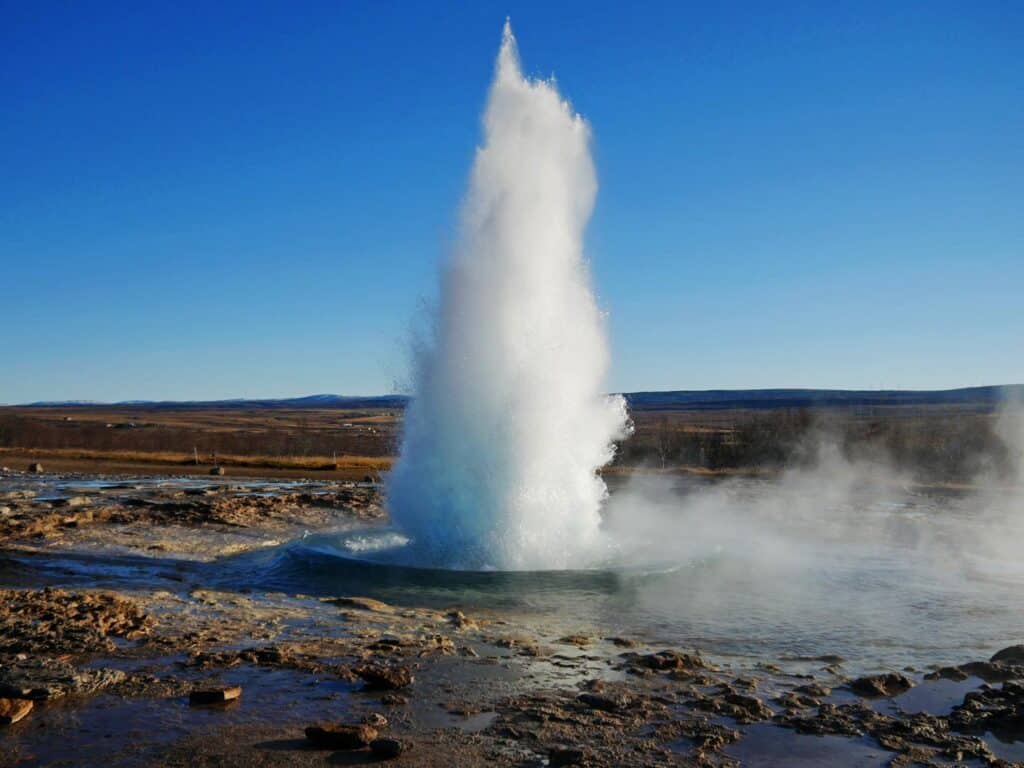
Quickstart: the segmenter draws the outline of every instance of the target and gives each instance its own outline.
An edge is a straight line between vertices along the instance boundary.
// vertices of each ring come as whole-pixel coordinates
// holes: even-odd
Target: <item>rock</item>
[[[371,741],[369,745],[373,756],[380,760],[389,760],[399,757],[406,749],[404,743],[394,738],[376,738]]]
[[[467,618],[463,612],[458,610],[448,612],[447,617],[454,627],[459,630],[467,629],[470,630],[479,628],[476,622],[471,619]]]
[[[44,658],[22,658],[0,667],[0,697],[41,701],[72,694],[84,695],[94,693],[109,686],[123,682],[127,678],[123,671],[111,669],[79,669],[60,659]]]
[[[206,705],[221,704],[236,700],[241,696],[242,690],[243,689],[239,686],[224,688],[202,689],[192,691],[189,696],[189,703],[192,705]]]
[[[305,729],[306,738],[316,747],[321,749],[342,750],[352,750],[365,748],[378,737],[377,729],[365,724],[337,724],[335,725],[326,725],[310,726]]]
[[[23,699],[14,699],[0,698],[0,725],[10,725],[19,722],[32,711],[34,705],[31,700]]]
[[[946,666],[948,667],[942,667],[934,671],[924,675],[924,679],[931,681],[942,679],[960,682],[967,679],[969,677],[968,673],[958,667]]]
[[[729,716],[742,724],[749,724],[771,719],[774,713],[758,698],[737,693],[733,691],[729,691],[720,696],[707,696],[700,694],[696,694],[692,702],[696,708],[717,714]]]
[[[346,608],[351,608],[373,612],[391,613],[394,612],[394,608],[384,602],[364,597],[338,597],[324,599],[324,602]]]
[[[876,697],[880,696],[889,697],[898,695],[908,690],[914,686],[913,681],[903,675],[896,673],[887,673],[862,677],[852,681],[849,685],[850,689],[858,695],[866,697]]]
[[[363,720],[364,724],[380,729],[386,728],[389,724],[387,718],[382,714],[374,712],[367,715]]]
[[[76,592],[48,588],[41,590],[14,590],[0,589],[0,653],[19,653],[56,655],[88,651],[112,651],[117,647],[110,637],[121,637],[128,640],[136,639],[150,632],[152,621],[135,602],[110,593]]]
[[[798,686],[794,689],[797,693],[812,697],[821,698],[829,696],[831,692],[831,688],[822,684],[814,682]]]
[[[950,716],[950,724],[954,729],[966,732],[981,733],[991,731],[1007,740],[1016,740],[1024,735],[1024,684],[1013,682],[1005,682],[1000,689],[993,688],[986,686],[979,690],[968,692],[961,704],[954,708]]]
[[[352,672],[364,681],[367,689],[376,690],[395,690],[409,686],[415,680],[410,668],[396,665],[390,666],[375,664],[364,664],[353,668]]]
[[[37,462],[29,464],[27,470],[29,473],[33,473],[37,474],[39,473],[43,473],[43,465]]]
[[[595,709],[607,712],[616,712],[622,709],[626,703],[623,699],[594,693],[582,693],[577,696],[577,701],[592,709]]]
[[[210,469],[209,474],[216,476],[221,476],[225,475],[225,471],[223,467],[214,467]]]
[[[91,503],[91,499],[86,496],[75,496],[56,500],[53,503],[54,507],[69,508],[75,508],[88,505]]]
[[[548,756],[548,763],[551,768],[560,768],[563,766],[571,766],[581,764],[585,759],[585,754],[583,750],[575,747],[556,746],[549,749]]]
[[[592,637],[582,634],[571,634],[563,637],[558,640],[559,643],[577,646],[578,647],[585,647],[591,645],[594,640]]]
[[[1024,679],[1024,665],[1020,665],[1003,662],[977,661],[960,665],[959,670],[967,675],[979,677],[990,683],[1018,679]]]
[[[994,662],[1024,665],[1024,644],[1018,644],[1003,649],[999,651],[990,658],[990,662]]]
[[[794,691],[790,691],[779,696],[774,699],[775,703],[792,710],[813,708],[821,705],[821,700],[807,695],[798,693]]]
[[[618,647],[625,648],[632,648],[636,647],[640,644],[633,639],[616,636],[605,638],[605,639]]]
[[[638,654],[624,654],[633,671],[653,670],[659,672],[690,673],[698,670],[711,669],[699,655],[693,655],[671,650],[666,650],[646,655]]]

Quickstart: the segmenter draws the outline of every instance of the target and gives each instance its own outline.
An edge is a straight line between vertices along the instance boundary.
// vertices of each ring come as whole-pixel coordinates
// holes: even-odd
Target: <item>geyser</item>
[[[415,395],[407,413],[399,461],[388,479],[389,508],[394,522],[410,539],[409,552],[419,564],[438,567],[511,570],[569,568],[590,563],[600,545],[600,506],[608,491],[596,471],[612,459],[615,441],[630,430],[624,399],[603,394],[602,386],[609,358],[601,314],[593,297],[583,253],[583,232],[592,210],[597,185],[589,147],[589,126],[560,96],[554,82],[524,78],[510,26],[506,23],[484,117],[484,143],[475,156],[457,243],[442,276],[440,304],[416,350],[413,370]]]

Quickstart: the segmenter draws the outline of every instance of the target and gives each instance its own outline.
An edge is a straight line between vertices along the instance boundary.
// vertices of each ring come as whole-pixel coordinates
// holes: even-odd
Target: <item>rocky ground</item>
[[[182,577],[124,578],[114,573],[102,587],[86,583],[77,571],[47,568],[54,558],[104,553],[209,563],[313,531],[377,519],[382,515],[377,489],[368,485],[263,486],[236,482],[164,486],[127,481],[94,486],[71,477],[54,487],[12,474],[0,488],[0,673],[0,765],[165,765],[169,766],[350,765],[389,761],[399,765],[615,766],[854,765],[1014,765],[1024,733],[1024,646],[1011,646],[988,659],[926,670],[889,670],[863,677],[832,655],[739,663],[693,649],[660,647],[643,637],[607,636],[594,626],[561,633],[500,612],[394,605],[358,595],[316,596],[276,593],[205,583],[189,570]]]

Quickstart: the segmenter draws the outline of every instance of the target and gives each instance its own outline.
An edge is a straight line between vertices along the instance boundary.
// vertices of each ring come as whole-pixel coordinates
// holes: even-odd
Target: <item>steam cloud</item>
[[[553,82],[529,80],[522,75],[513,34],[507,22],[483,121],[485,140],[475,159],[456,249],[442,279],[440,308],[428,335],[419,345],[415,362],[415,397],[407,413],[399,461],[388,479],[389,506],[394,523],[411,539],[410,548],[418,564],[458,568],[534,569],[567,568],[589,563],[601,541],[599,508],[608,491],[596,471],[613,458],[613,441],[627,435],[629,424],[624,399],[601,394],[608,356],[602,318],[591,291],[581,246],[597,190],[587,124],[560,96]]]

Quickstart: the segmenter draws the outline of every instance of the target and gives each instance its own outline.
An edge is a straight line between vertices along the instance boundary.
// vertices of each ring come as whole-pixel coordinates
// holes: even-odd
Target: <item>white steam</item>
[[[561,98],[553,82],[526,79],[521,72],[514,38],[507,23],[483,121],[485,139],[475,158],[457,246],[442,279],[440,311],[416,358],[414,399],[407,413],[400,457],[388,481],[389,508],[395,524],[412,539],[411,548],[420,564],[456,568],[540,569],[572,567],[589,562],[600,540],[600,506],[608,491],[596,471],[613,458],[613,441],[627,434],[629,424],[623,399],[601,394],[608,358],[602,318],[591,291],[581,243],[597,189],[586,122]]]

